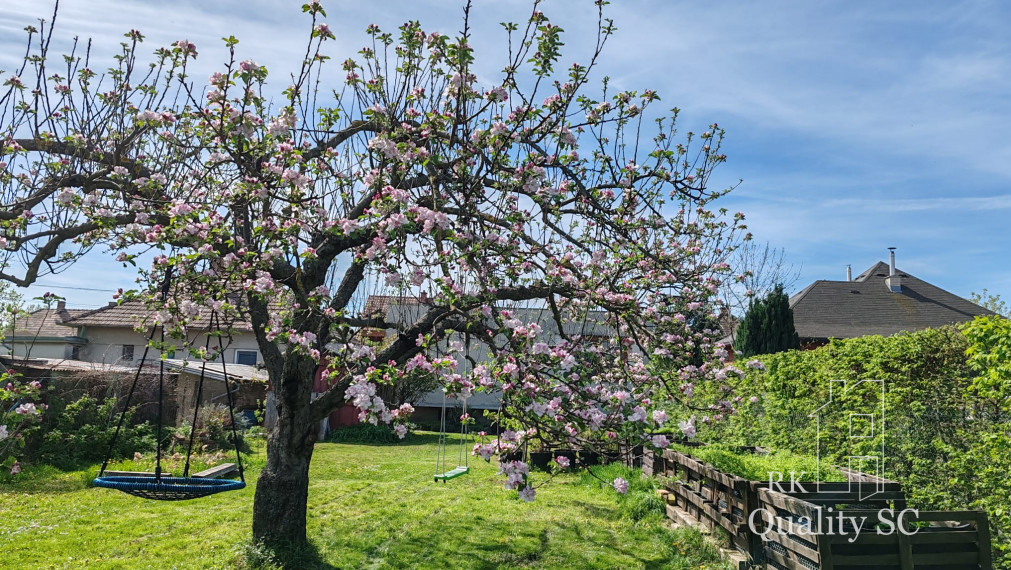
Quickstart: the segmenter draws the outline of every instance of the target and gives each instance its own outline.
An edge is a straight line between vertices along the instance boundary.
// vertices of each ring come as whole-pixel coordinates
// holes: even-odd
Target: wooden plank
[[[819,492],[822,493],[840,493],[844,494],[848,493],[853,494],[859,493],[859,488],[854,484],[850,482],[797,482],[796,485],[806,490],[797,492],[785,491],[789,494],[793,495],[804,492],[811,493]],[[881,486],[881,492],[896,493],[902,493],[902,487],[897,483],[886,483]],[[750,482],[751,485],[762,488],[769,488],[768,481],[761,481],[759,482]],[[784,481],[780,483],[785,489],[789,489],[789,481]]]
[[[786,529],[767,528],[763,532],[763,536],[768,539],[776,542],[786,550],[799,554],[817,563],[822,558],[818,550],[811,548],[795,539],[784,532],[779,532]],[[815,536],[811,536],[811,542],[815,542],[819,537]]]
[[[819,568],[822,570],[834,570],[835,565],[835,561],[831,547],[830,535],[822,534],[817,537],[817,541],[819,554]]]
[[[232,463],[225,463],[193,474],[192,477],[197,478],[217,479],[238,471],[236,465]]]
[[[979,553],[975,551],[968,551],[966,552],[913,553],[912,558],[915,565],[929,565],[933,566],[942,565],[977,565],[979,562]]]
[[[678,493],[678,497],[683,497],[688,504],[700,515],[700,520],[704,523],[706,518],[713,523],[710,527],[718,525],[733,534],[737,534],[742,524],[731,520],[723,514],[710,503],[704,500],[701,496],[689,492],[685,493]],[[704,520],[701,515],[705,515]]]
[[[909,535],[905,533],[903,528],[897,528],[895,534],[898,544],[898,552],[900,560],[900,566],[901,570],[914,570],[914,560],[912,546]]]
[[[777,507],[786,510],[795,515],[807,517],[813,521],[819,516],[820,512],[815,506],[808,502],[796,499],[788,495],[759,488],[757,492],[759,507],[766,505]]]
[[[810,570],[810,568],[800,563],[799,561],[784,555],[774,550],[770,543],[765,543],[764,555],[767,560],[772,560],[785,567],[791,570]]]
[[[861,531],[858,539],[859,544],[866,545],[897,544],[895,532],[889,535],[879,534],[873,530],[865,529]],[[837,534],[825,535],[827,544],[852,544],[853,533],[851,532],[845,535]]]
[[[981,511],[977,511],[975,521],[979,538],[978,543],[978,547],[980,558],[980,568],[987,569],[992,567],[991,550],[991,539],[989,523],[986,513]]]
[[[831,556],[832,563],[836,566],[841,566],[864,567],[872,568],[876,566],[898,566],[899,562],[899,556],[897,553],[889,554],[875,554],[871,555],[855,554],[841,554],[833,552]]]
[[[920,544],[965,544],[970,543],[974,544],[979,542],[979,534],[976,529],[966,530],[957,530],[953,529],[940,532],[932,531],[925,528],[908,537],[911,544],[915,545]]]
[[[747,481],[742,478],[727,474],[708,464],[699,461],[687,455],[674,451],[671,455],[670,459],[678,462],[684,466],[707,478],[712,479],[728,486],[732,487],[736,481]],[[668,456],[665,451],[665,458]]]
[[[859,493],[815,492],[806,493],[794,492],[787,492],[786,494],[792,497],[811,502],[830,503],[842,504],[849,503],[888,503],[895,500],[902,500],[906,497],[903,492],[887,491],[888,492],[877,493],[870,497],[861,497]]]
[[[898,485],[898,483],[894,481],[847,468],[843,467],[836,468],[844,475],[847,477],[848,481],[862,481],[878,483],[878,482],[887,483]]]

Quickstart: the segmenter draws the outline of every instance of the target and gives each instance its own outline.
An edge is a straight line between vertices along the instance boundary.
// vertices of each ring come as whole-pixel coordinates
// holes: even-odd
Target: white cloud
[[[610,75],[614,88],[658,88],[665,107],[682,107],[682,131],[699,130],[714,120],[729,129],[726,151],[730,157],[711,182],[722,188],[743,177],[745,183],[727,199],[730,210],[744,209],[758,238],[783,247],[805,267],[805,276],[823,278],[815,272],[852,264],[856,272],[875,261],[887,245],[903,245],[908,269],[920,254],[926,267],[976,267],[974,271],[954,271],[961,289],[997,288],[1008,281],[1000,262],[979,252],[1011,248],[1005,221],[1011,201],[1011,138],[1011,38],[1005,31],[1011,8],[1002,2],[909,1],[886,4],[789,0],[714,4],[681,0],[624,0],[607,7],[618,28],[601,59],[597,76]],[[187,37],[201,49],[197,77],[205,76],[225,58],[220,36],[235,34],[241,59],[252,58],[271,69],[277,87],[287,83],[284,71],[302,60],[309,23],[294,1],[283,6],[272,0],[161,3],[150,0],[62,0],[56,49],[64,49],[70,36],[96,36],[95,53],[107,59],[130,27],[146,31],[150,49]],[[456,34],[461,28],[461,0],[368,3],[323,0],[338,39],[329,48],[337,62],[354,54],[366,40],[364,28],[375,21],[389,31],[408,19],[421,19],[423,27]],[[472,36],[482,80],[492,81],[505,59],[504,35],[497,22],[525,19],[530,3],[520,0],[474,4]],[[546,2],[542,8],[567,30],[564,61],[587,62],[597,16],[590,4]],[[23,51],[21,27],[52,12],[44,3],[0,1],[0,68],[12,69]]]

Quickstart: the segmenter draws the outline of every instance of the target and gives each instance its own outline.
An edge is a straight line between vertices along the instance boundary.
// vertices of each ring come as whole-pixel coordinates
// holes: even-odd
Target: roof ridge
[[[86,310],[86,312],[75,316],[60,324],[63,324],[86,317],[91,316],[97,313],[121,307],[129,303],[141,303],[141,301],[126,301],[114,305],[110,304],[94,309]]]
[[[794,304],[800,302],[818,283],[823,282],[828,280],[815,280],[815,281],[788,299],[788,305],[792,308]]]

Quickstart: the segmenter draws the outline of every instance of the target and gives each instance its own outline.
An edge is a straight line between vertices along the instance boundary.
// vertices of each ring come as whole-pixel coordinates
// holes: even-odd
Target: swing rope
[[[457,467],[447,471],[448,437],[446,426],[447,408],[447,396],[444,390],[441,414],[441,426],[438,445],[436,471],[434,478],[435,482],[449,480],[463,475],[469,472],[469,456],[466,452],[466,447],[469,437],[469,424],[467,416],[467,399],[462,397],[461,434]]]
[[[162,450],[164,384],[164,358],[159,361],[158,420],[156,450],[156,465],[153,479],[149,476],[124,475],[106,476],[106,470],[129,408],[129,404],[132,398],[158,326],[154,325],[118,423],[99,474],[92,483],[97,487],[114,489],[143,498],[157,500],[182,500],[206,496],[220,492],[245,488],[245,484],[234,415],[234,408],[228,381],[226,366],[219,335],[218,345],[225,382],[225,390],[228,395],[229,412],[232,423],[233,442],[235,446],[240,481],[222,479],[189,477],[190,459],[192,454],[197,417],[206,373],[206,358],[202,364],[183,477],[163,477],[161,468]],[[168,271],[162,287],[162,300],[167,297],[171,271]],[[216,313],[212,311],[208,331],[213,327],[216,321]],[[161,324],[161,346],[164,350],[165,330]],[[207,347],[210,342],[208,333]]]

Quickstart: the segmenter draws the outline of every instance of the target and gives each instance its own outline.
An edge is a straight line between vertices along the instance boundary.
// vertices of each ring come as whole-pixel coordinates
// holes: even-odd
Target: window
[[[122,360],[127,361],[132,361],[134,358],[134,345],[123,345],[122,350]]]
[[[81,347],[78,345],[74,345],[71,350],[71,359],[74,360],[79,360],[81,359],[80,355],[80,351]]]
[[[235,364],[251,365],[255,366],[258,361],[258,352],[255,350],[235,350]]]

